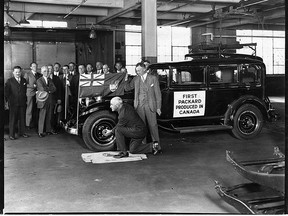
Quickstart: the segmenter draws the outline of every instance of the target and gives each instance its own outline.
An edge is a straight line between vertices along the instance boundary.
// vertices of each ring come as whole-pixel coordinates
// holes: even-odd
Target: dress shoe
[[[46,132],[46,135],[52,135],[52,132]]]
[[[13,136],[9,136],[10,141],[11,140],[15,140],[16,138]]]
[[[53,130],[50,132],[54,135],[57,135],[59,133]]]
[[[40,133],[37,135],[41,138],[45,137],[46,136],[42,133]]]
[[[129,153],[127,152],[121,152],[118,154],[113,156],[114,158],[118,158],[129,157]]]
[[[27,138],[30,136],[28,135],[24,133],[24,134],[21,135],[22,137]]]
[[[154,142],[153,144],[152,151],[153,155],[162,154],[163,153],[160,146],[158,142]]]

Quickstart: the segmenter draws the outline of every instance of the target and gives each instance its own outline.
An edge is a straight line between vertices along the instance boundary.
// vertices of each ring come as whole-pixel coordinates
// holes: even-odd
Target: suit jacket
[[[24,76],[25,80],[26,78],[27,84],[27,91],[26,95],[29,96],[34,96],[36,93],[36,89],[38,88],[34,87],[34,83],[35,85],[37,80],[38,79],[43,75],[41,74],[36,72],[35,77],[34,74],[31,72],[33,71],[31,71],[27,72]]]
[[[145,81],[148,87],[148,103],[149,107],[152,112],[156,112],[158,110],[156,109],[161,109],[161,105],[162,101],[161,93],[159,83],[157,77],[149,74],[147,74],[146,81]],[[136,109],[138,106],[139,101],[140,83],[142,81],[140,76],[136,76],[132,81],[125,86],[125,90],[128,91],[134,88],[135,89],[134,100],[134,108]]]
[[[40,91],[45,91],[49,93],[48,99],[46,101],[42,102],[37,101],[37,108],[44,108],[45,104],[48,103],[52,104],[52,96],[53,95],[50,95],[56,91],[56,87],[55,86],[53,83],[53,82],[50,78],[46,79],[48,80],[48,84],[46,84],[46,82],[44,78],[45,77],[42,77],[37,80],[37,90]]]
[[[123,105],[119,111],[118,112],[118,122],[116,126],[112,129],[112,132],[115,133],[115,130],[120,127],[133,128],[137,128],[145,130],[146,128],[145,124],[144,123],[133,107],[129,104],[125,103],[123,103]],[[144,134],[143,135],[144,137]]]
[[[78,97],[79,79],[79,75],[80,76],[77,72],[77,74],[73,75],[71,80],[70,83],[70,90],[73,97],[76,98]]]
[[[52,81],[56,88],[56,90],[53,94],[52,92],[52,100],[54,104],[55,102],[56,104],[57,100],[61,99],[59,100],[64,100],[62,99],[63,91],[63,86],[61,81],[59,77],[53,74],[52,77]]]
[[[18,82],[15,78],[16,77],[12,77],[8,79],[5,85],[5,97],[8,102],[9,106],[9,107],[16,106],[20,106],[24,107],[26,106],[26,102],[27,98],[26,96],[27,86],[26,78],[25,80],[22,76],[20,79],[20,85]]]

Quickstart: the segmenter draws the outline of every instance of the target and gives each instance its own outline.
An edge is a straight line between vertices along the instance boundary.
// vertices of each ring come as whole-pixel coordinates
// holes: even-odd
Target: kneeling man
[[[124,103],[120,97],[113,97],[110,102],[110,107],[112,111],[117,111],[119,115],[118,116],[118,122],[116,126],[111,130],[104,130],[103,133],[104,136],[109,136],[114,133],[116,137],[117,150],[121,152],[114,157],[118,158],[127,157],[129,156],[128,149],[125,142],[125,137],[131,139],[129,146],[129,152],[133,154],[134,153],[153,153],[155,156],[159,151],[158,146],[156,146],[152,143],[143,144],[142,141],[145,136],[147,131],[146,127],[144,123],[132,106],[126,103]]]

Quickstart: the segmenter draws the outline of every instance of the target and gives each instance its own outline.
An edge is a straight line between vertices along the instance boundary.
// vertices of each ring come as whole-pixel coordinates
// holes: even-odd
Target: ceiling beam
[[[157,10],[158,12],[162,12],[164,13],[168,11],[187,13],[196,12],[200,12],[205,13],[211,11],[211,10],[213,7],[213,5],[208,5],[198,4],[198,2],[192,5],[187,3],[183,6],[178,4],[166,4],[158,7]],[[224,6],[221,6],[215,5],[216,9],[222,8]]]
[[[270,11],[259,14],[263,19],[263,21],[261,22],[260,18],[258,22],[257,25],[261,24],[262,22],[265,26],[266,21],[267,23],[272,22],[269,20],[276,19],[285,18],[285,8],[283,8],[283,9],[272,12]],[[244,25],[251,24],[255,23],[255,20],[254,21],[250,19],[241,19],[243,20],[238,20],[234,22],[228,23],[229,24],[222,23],[222,28],[229,28]]]
[[[87,0],[85,3],[86,6],[102,7],[115,8],[122,8],[124,5],[124,0]],[[48,4],[66,5],[73,5],[75,6],[81,4],[82,0],[63,0],[59,1],[51,0],[40,0],[42,1],[36,0],[11,0],[10,2],[30,3],[32,3]]]
[[[115,9],[109,10],[108,15],[105,17],[101,17],[98,19],[96,24],[104,24],[106,22],[116,18],[140,7],[141,5],[141,1],[137,0],[138,1],[132,0],[125,0],[125,3],[123,8],[119,9]]]
[[[54,5],[41,4],[31,3],[26,3],[25,6],[25,12],[36,13],[40,13],[47,14],[45,13],[52,14],[61,14],[63,15],[68,13],[75,8],[74,6],[70,6]],[[107,16],[108,14],[108,9],[101,8],[85,7],[84,6],[77,9],[77,10],[73,12],[73,15],[77,15],[102,16]],[[24,4],[23,3],[15,2],[10,2],[10,9],[9,9],[12,13],[13,11],[17,12],[22,12]]]
[[[239,3],[239,0],[200,0],[199,3],[200,4],[214,4],[225,5],[230,4],[228,5],[235,4]],[[160,4],[167,4],[172,2],[176,4],[177,3],[186,3],[191,2],[189,3],[194,3],[197,1],[195,0],[175,0],[171,1],[157,0],[157,3]]]

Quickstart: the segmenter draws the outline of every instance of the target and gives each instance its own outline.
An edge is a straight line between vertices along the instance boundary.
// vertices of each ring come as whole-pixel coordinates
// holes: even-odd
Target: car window
[[[261,73],[262,69],[261,66],[252,64],[242,64],[244,65],[240,65],[240,82],[243,83],[256,84],[260,84],[261,78]]]
[[[209,71],[209,79],[211,84],[233,84],[238,82],[238,72],[237,65],[218,65],[216,66],[210,66]]]
[[[188,66],[184,67],[179,67],[173,68],[173,74],[172,81],[172,85],[183,85],[200,84],[204,84],[205,71],[205,67],[201,66]]]

